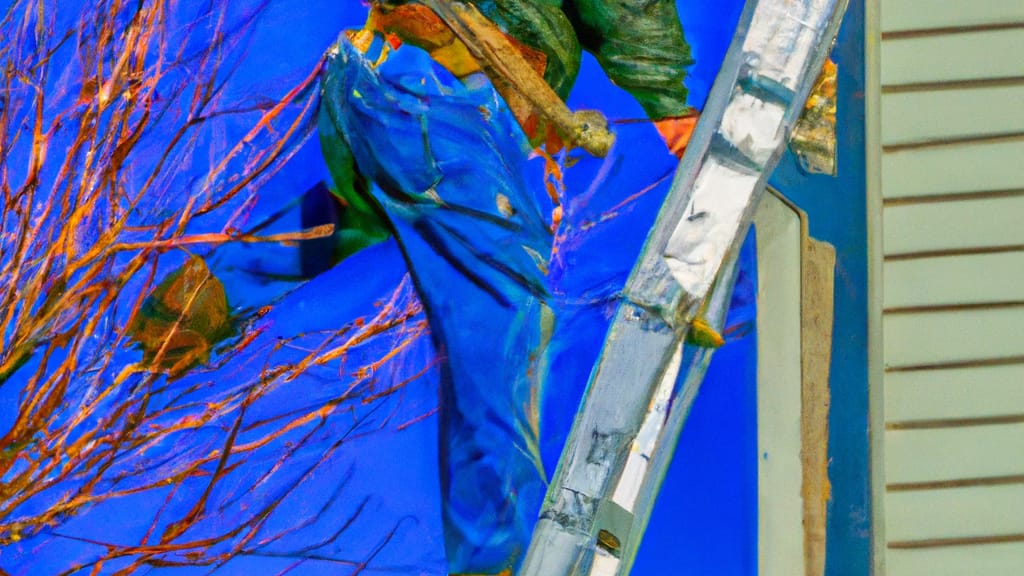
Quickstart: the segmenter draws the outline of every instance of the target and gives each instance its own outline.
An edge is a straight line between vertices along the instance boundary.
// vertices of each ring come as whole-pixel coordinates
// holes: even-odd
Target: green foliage
[[[341,201],[342,210],[336,226],[335,262],[339,262],[358,251],[388,239],[391,231],[369,191],[370,182],[359,172],[348,144],[340,134],[327,106],[322,106],[319,113],[318,126],[322,151],[334,183],[330,190]]]

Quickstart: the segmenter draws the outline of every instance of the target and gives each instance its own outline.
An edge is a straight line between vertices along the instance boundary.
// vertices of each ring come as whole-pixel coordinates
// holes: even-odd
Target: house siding
[[[876,163],[880,199],[869,218],[881,218],[874,289],[881,296],[880,327],[874,333],[881,341],[881,410],[874,464],[882,470],[875,478],[881,537],[876,542],[876,572],[891,576],[1024,575],[1024,3],[1019,0],[877,0],[875,26],[868,26],[868,43],[877,43],[877,57],[867,62],[878,93],[867,97],[880,107],[874,138],[869,137],[869,158]]]

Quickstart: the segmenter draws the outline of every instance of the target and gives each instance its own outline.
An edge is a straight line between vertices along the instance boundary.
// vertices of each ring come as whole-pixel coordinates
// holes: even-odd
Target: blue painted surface
[[[787,155],[772,181],[811,215],[811,233],[837,246],[836,335],[833,358],[832,466],[833,500],[830,518],[829,576],[868,574],[869,512],[867,450],[866,321],[866,263],[864,226],[863,112],[859,95],[863,85],[860,0],[853,0],[837,53],[840,66],[840,179],[802,176]],[[634,571],[636,575],[689,574],[749,575],[756,571],[756,395],[753,385],[754,337],[735,340],[718,352],[686,427]],[[296,519],[319,515],[324,520],[280,543],[280,549],[303,546],[335,530],[365,502],[363,514],[342,539],[322,551],[348,560],[378,546],[396,525],[395,536],[363,574],[442,574],[443,550],[437,496],[436,416],[404,431],[388,430],[359,437],[334,454],[266,528],[267,533]],[[600,255],[603,264],[584,275],[559,277],[558,286],[567,302],[552,370],[542,455],[550,473],[607,324],[607,300],[622,282],[668,183],[663,181],[623,214],[580,242],[580,254]],[[361,25],[364,8],[353,2],[272,2],[251,43],[250,54],[273,52],[273,57],[247,58],[227,88],[248,94],[253,84],[268,92],[300,79],[341,30]],[[333,327],[373,310],[373,302],[406,272],[396,244],[388,242],[364,251],[302,287],[282,302],[270,318],[267,338]],[[163,490],[97,505],[56,528],[0,551],[0,566],[12,574],[54,574],[71,561],[94,557],[101,547],[74,538],[138,539],[148,526],[143,513],[159,507],[168,491]],[[649,124],[617,124],[620,148],[629,152],[615,165],[585,159],[566,173],[568,190],[586,191],[595,175],[606,174],[605,184],[582,211],[611,207],[628,194],[662,179],[675,165]],[[680,2],[681,17],[697,62],[689,82],[691,104],[700,106],[709,89],[743,3],[697,0]],[[289,252],[246,246],[218,252],[214,266],[223,274],[234,305],[257,303],[294,285],[270,279],[255,287],[248,271],[287,272],[297,257]],[[254,217],[272,212],[328,175],[315,142],[310,142],[266,187]],[[615,121],[642,118],[642,112],[625,92],[609,85],[592,59],[587,59],[570,103],[575,108],[601,108]],[[436,374],[429,374],[406,392],[400,402],[380,410],[406,418],[420,416],[435,403]],[[318,377],[301,380],[302,395],[279,395],[263,408],[271,413],[289,402],[314,403],[328,397],[331,388],[346,383]],[[275,574],[294,564],[295,560],[259,555],[232,560],[216,574]],[[289,574],[352,573],[353,566],[313,559],[294,567]],[[199,481],[184,484],[171,504],[186,511],[190,494],[203,489]],[[252,506],[282,497],[282,487],[271,486],[252,497]],[[211,568],[152,568],[148,573],[207,574]],[[221,436],[188,438],[196,451],[210,449]],[[432,351],[425,340],[412,356],[428,363]],[[269,231],[295,230],[297,212]],[[346,430],[336,427],[325,430],[320,447]],[[10,402],[0,407],[0,422],[10,422]],[[296,473],[312,458],[300,455],[293,462]],[[15,396],[16,381],[3,387],[4,398]],[[368,428],[384,418],[369,413]],[[345,497],[332,498],[340,485]],[[163,446],[170,453],[182,445]]]
[[[802,175],[791,153],[785,156],[770,181],[808,214],[811,235],[836,247],[835,318],[831,368],[830,457],[829,473],[832,486],[832,498],[829,504],[828,546],[826,572],[828,576],[861,576],[871,573],[871,518],[867,349],[868,273],[865,147],[864,132],[864,0],[851,0],[833,54],[838,66],[838,107],[837,114],[838,176]]]

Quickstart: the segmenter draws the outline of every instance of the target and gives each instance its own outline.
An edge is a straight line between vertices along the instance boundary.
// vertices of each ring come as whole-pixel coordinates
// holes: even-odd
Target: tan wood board
[[[828,475],[829,415],[831,397],[829,385],[834,316],[834,286],[835,250],[831,245],[805,237],[803,241],[801,327],[802,371],[801,450],[803,481],[805,572],[806,576],[823,576],[825,569],[827,534],[827,506],[831,491]]]
[[[885,432],[885,471],[887,484],[906,483],[918,483],[967,479],[1006,477],[1024,474],[1024,460],[1020,456],[1024,451],[1024,423],[935,429],[907,430],[889,430]]]
[[[886,556],[886,576],[971,576],[975,575],[992,576],[1019,576],[1024,573],[1024,542],[905,550],[888,550]]]
[[[883,320],[883,332],[886,370],[893,371],[955,365],[1014,361],[1024,355],[1024,307],[1001,309],[959,310],[902,314],[886,314]]]
[[[950,0],[932,1],[924,4],[919,0],[885,0],[880,3],[882,32],[887,32],[969,26],[980,26],[1019,21],[1024,21],[1024,3],[1019,0]]]
[[[883,232],[884,252],[886,256],[942,250],[959,250],[1024,245],[1024,196],[990,198],[891,206],[884,209],[883,216],[885,227]]]
[[[1024,58],[1020,57],[1024,47],[1024,28],[1007,29],[883,40],[881,47],[881,78],[883,87],[919,83],[951,82],[984,79],[1024,77]]]
[[[1024,301],[1024,251],[986,254],[977,254],[890,261],[883,264],[884,305],[887,310],[903,309],[917,307],[951,305],[967,305]]]
[[[987,366],[952,369],[889,373],[885,377],[885,418],[888,423],[913,422],[994,417],[1010,414],[1024,414],[1024,363],[999,366]]]
[[[886,506],[886,533],[890,542],[920,543],[932,540],[946,540],[1020,534],[1024,532],[1024,483],[993,486],[983,486],[892,492],[887,495]]]
[[[881,125],[882,145],[886,146],[1024,132],[1024,83],[1004,86],[986,86],[956,89],[903,92],[881,95]]]
[[[936,147],[909,149],[892,152],[883,152],[881,162],[883,195],[885,199],[1006,190],[1024,189],[1024,162],[1019,160],[1024,157],[1024,138],[1016,139],[986,142],[972,142]],[[887,221],[884,229],[889,228]]]

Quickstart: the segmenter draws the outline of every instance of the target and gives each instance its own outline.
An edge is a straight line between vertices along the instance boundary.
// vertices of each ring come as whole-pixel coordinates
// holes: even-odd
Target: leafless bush
[[[142,539],[126,540],[114,528],[88,541],[100,547],[95,557],[67,567],[67,574],[91,566],[94,574],[116,559],[120,575],[144,566],[216,565],[242,554],[257,554],[317,518],[300,519],[268,536],[264,527],[280,505],[348,440],[384,425],[388,418],[368,418],[373,403],[402,388],[416,373],[381,386],[373,375],[400,360],[426,330],[413,290],[403,281],[372,313],[331,331],[264,339],[260,319],[274,312],[271,305],[235,322],[234,334],[223,342],[202,340],[198,355],[168,364],[192,319],[204,297],[220,281],[207,273],[188,286],[177,320],[164,327],[163,341],[141,362],[131,327],[139,325],[149,295],[175,271],[221,244],[236,242],[294,242],[330,233],[323,228],[261,237],[249,217],[259,191],[312,133],[318,65],[281,98],[258,100],[230,97],[225,90],[263,7],[242,11],[225,0],[205,2],[94,0],[69,17],[54,0],[15,0],[0,21],[0,189],[3,205],[0,240],[0,386],[19,390],[12,424],[0,438],[0,546],[48,533],[58,538],[62,524],[92,505],[149,493],[162,498]],[[324,371],[335,375],[346,358],[343,383],[312,396],[305,407],[274,412],[265,409],[301,376]],[[239,513],[236,505],[273,483],[279,488],[274,498],[256,498]],[[283,553],[313,557],[329,539]],[[303,450],[308,457],[300,472],[286,465]],[[227,120],[247,127],[239,138],[223,127]],[[187,497],[184,515],[168,503]],[[349,525],[339,518],[334,540]]]

